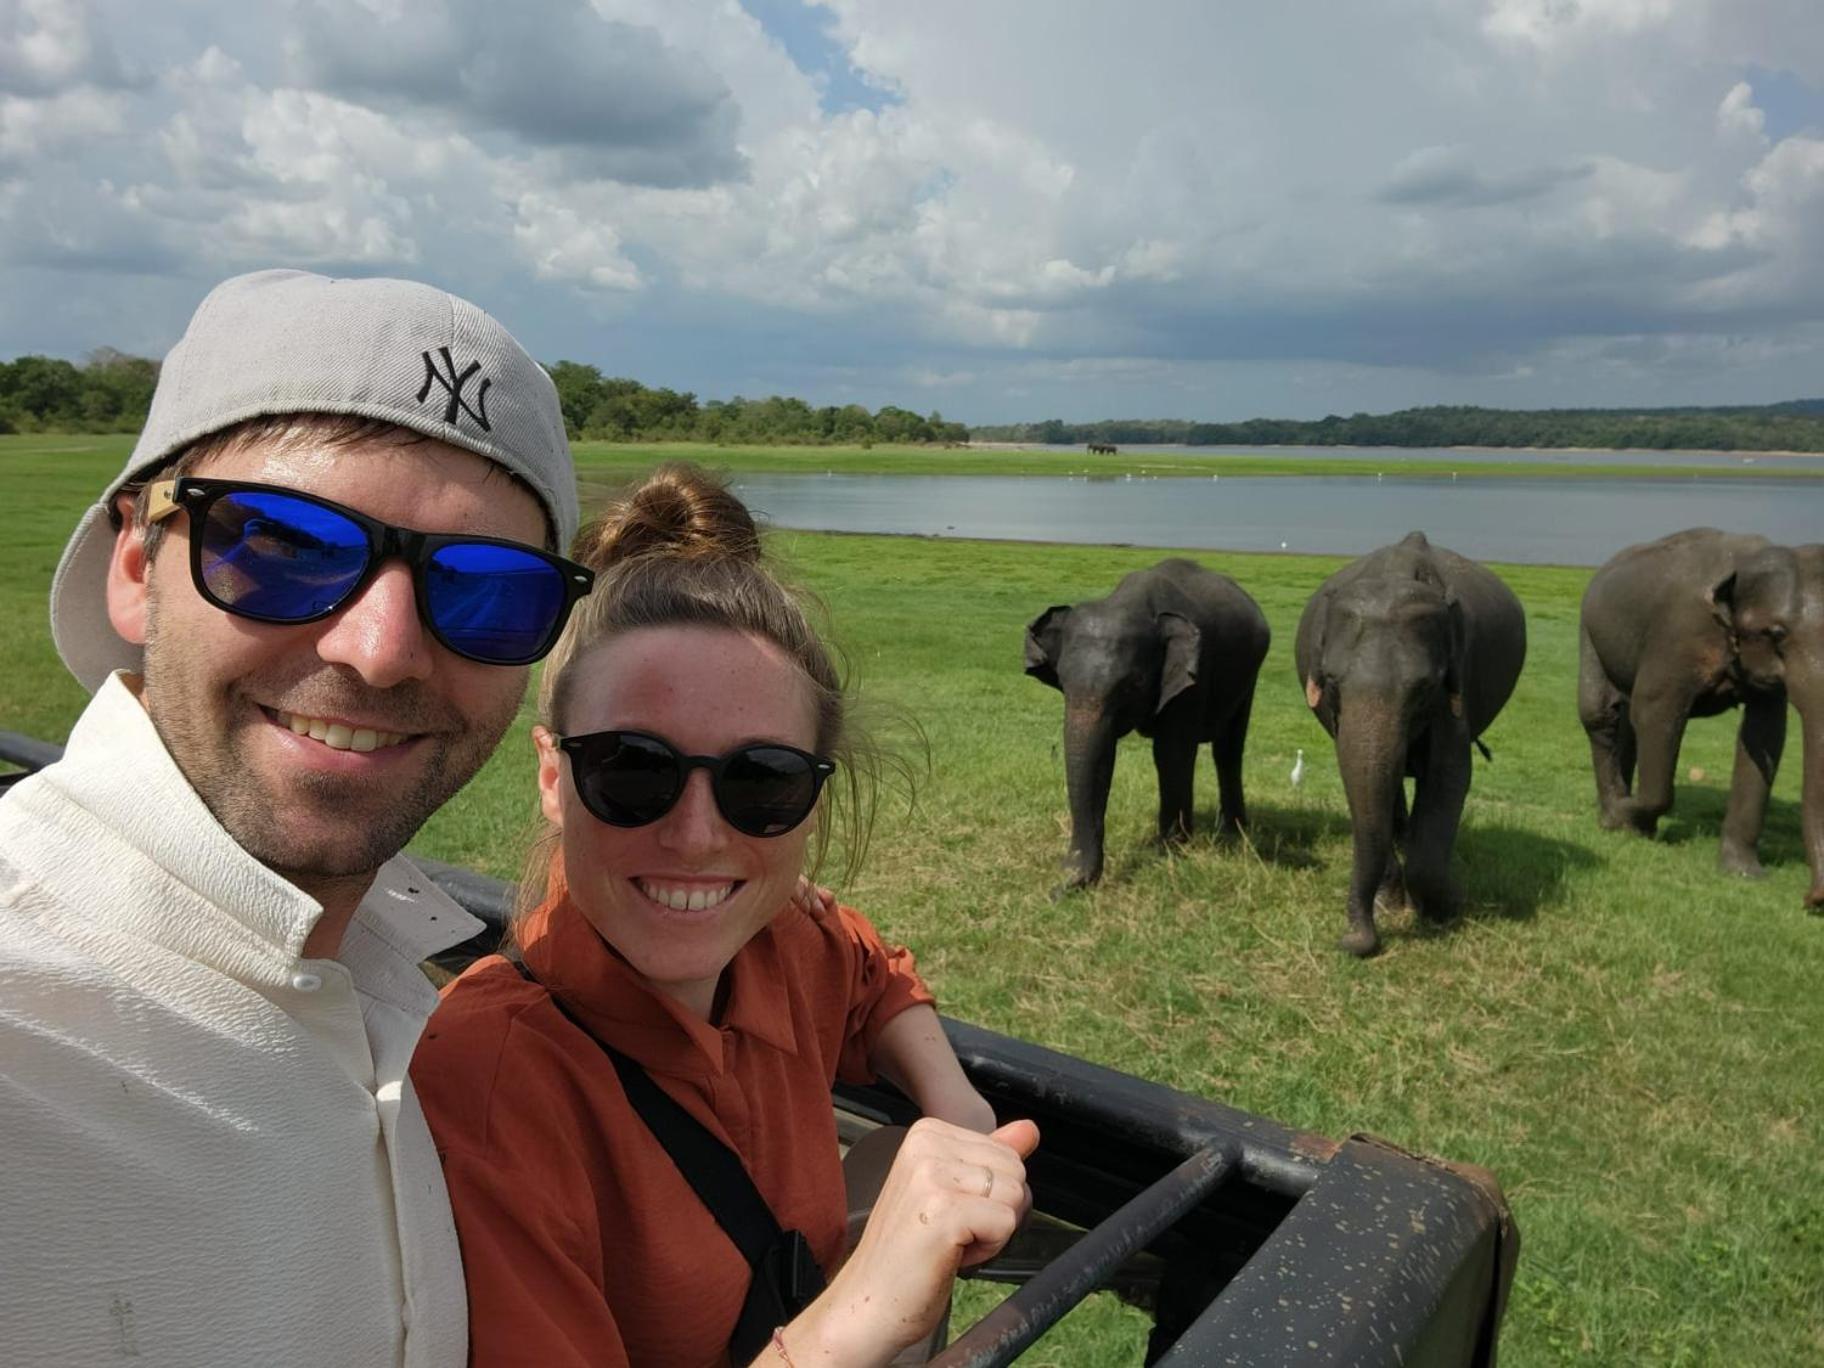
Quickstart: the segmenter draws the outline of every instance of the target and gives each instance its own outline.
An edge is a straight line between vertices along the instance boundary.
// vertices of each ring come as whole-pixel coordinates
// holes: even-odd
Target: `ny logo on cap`
[[[449,348],[445,346],[437,349],[444,369],[440,371],[429,350],[422,353],[425,370],[425,377],[416,398],[422,404],[430,393],[433,383],[441,386],[448,396],[443,422],[454,425],[459,411],[468,415],[485,431],[492,431],[486,413],[485,397],[492,381],[484,376],[475,394],[475,406],[471,406],[462,393],[464,386],[480,369],[480,363],[474,360],[458,375]]]

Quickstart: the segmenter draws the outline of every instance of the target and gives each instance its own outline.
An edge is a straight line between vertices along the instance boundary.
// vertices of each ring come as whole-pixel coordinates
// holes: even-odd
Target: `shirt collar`
[[[125,848],[107,853],[98,845],[87,870],[60,861],[59,881],[93,884],[92,916],[132,925],[134,932],[247,981],[282,980],[289,975],[322,909],[318,902],[246,853],[216,820],[171,757],[125,672],[115,672],[102,686],[72,729],[62,759],[37,776],[64,804],[72,804],[86,816],[89,836]],[[382,867],[351,922],[351,930],[416,961],[476,934],[483,928],[402,857]]]
[[[723,1018],[719,1026],[704,1020],[653,986],[613,951],[561,888],[527,917],[517,933],[523,958],[537,979],[600,1038],[626,1053],[648,1070],[673,1076],[702,1079],[720,1076],[729,1066],[724,1037],[745,1035],[792,1056],[799,1052],[775,929],[781,917],[799,915],[789,907],[759,932],[736,955],[725,972],[730,976]]]

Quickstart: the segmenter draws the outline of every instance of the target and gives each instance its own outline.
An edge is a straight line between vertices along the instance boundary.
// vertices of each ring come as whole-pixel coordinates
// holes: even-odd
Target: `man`
[[[437,1156],[407,1079],[407,1063],[435,997],[418,963],[480,929],[398,853],[426,818],[474,775],[516,713],[531,662],[549,648],[590,573],[556,556],[577,526],[574,478],[554,386],[497,322],[470,304],[423,285],[267,271],[226,281],[205,300],[164,366],[146,426],[124,471],[77,527],[52,585],[52,632],[63,660],[95,696],[72,732],[64,759],[11,789],[0,813],[0,1364],[462,1365],[467,1318],[460,1263]]]

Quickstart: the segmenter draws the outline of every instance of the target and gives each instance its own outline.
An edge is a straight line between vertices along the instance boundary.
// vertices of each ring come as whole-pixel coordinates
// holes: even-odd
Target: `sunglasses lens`
[[[210,502],[200,537],[200,572],[207,592],[223,606],[240,613],[275,621],[302,621],[329,613],[360,580],[369,558],[369,544],[362,529],[338,513],[310,501],[283,494],[236,490]]]
[[[679,757],[657,739],[633,733],[605,733],[582,757],[573,756],[573,771],[579,795],[590,812],[603,821],[618,826],[639,826],[655,821],[673,805],[680,791],[683,771]]]
[[[424,569],[425,604],[433,626],[451,648],[476,660],[504,663],[524,663],[545,651],[566,605],[566,578],[557,566],[528,550],[484,543],[454,543],[436,549]]]
[[[750,746],[729,755],[717,786],[717,803],[732,826],[752,836],[780,836],[801,824],[815,805],[819,783],[811,761],[797,751],[774,746]]]

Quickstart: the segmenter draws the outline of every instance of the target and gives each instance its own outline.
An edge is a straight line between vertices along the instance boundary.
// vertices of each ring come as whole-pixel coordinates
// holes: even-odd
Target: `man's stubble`
[[[156,592],[148,601],[142,699],[166,749],[214,817],[243,850],[279,875],[337,879],[371,873],[400,852],[428,819],[472,778],[492,753],[518,711],[519,695],[510,695],[494,715],[468,719],[413,680],[385,689],[371,689],[343,669],[318,662],[316,672],[304,678],[273,676],[211,681],[181,639],[165,640]],[[414,775],[387,793],[364,781],[324,774],[263,775],[250,757],[251,729],[268,725],[248,696],[284,699],[292,711],[309,715],[379,715],[392,731],[422,734],[414,744],[422,752]]]

